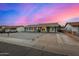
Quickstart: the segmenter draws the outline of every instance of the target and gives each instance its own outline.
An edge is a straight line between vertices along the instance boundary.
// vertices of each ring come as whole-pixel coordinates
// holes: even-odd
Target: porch
[[[60,27],[52,26],[54,27],[48,26],[43,26],[39,27],[28,27],[26,28],[26,32],[57,32],[59,28]]]

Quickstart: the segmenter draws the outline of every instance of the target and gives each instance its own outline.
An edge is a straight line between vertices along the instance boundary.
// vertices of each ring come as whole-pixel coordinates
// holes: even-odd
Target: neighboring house
[[[0,26],[0,31],[9,32],[24,32],[24,26]]]
[[[71,34],[77,33],[75,34],[79,34],[79,22],[68,22],[70,23],[66,23],[65,28],[66,31],[71,32],[73,33]]]
[[[26,26],[26,31],[29,32],[57,32],[59,29],[60,25],[57,23],[45,23],[41,24],[29,25]]]
[[[16,28],[18,27],[14,26],[5,26],[5,32],[17,32]]]

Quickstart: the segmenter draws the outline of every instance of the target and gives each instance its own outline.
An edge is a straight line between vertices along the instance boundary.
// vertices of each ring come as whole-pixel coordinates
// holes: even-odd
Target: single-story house
[[[0,26],[0,30],[6,32],[24,32],[24,26]]]
[[[25,27],[25,31],[28,32],[56,32],[60,29],[60,25],[57,23],[44,23],[42,24],[38,24],[32,25],[28,25]]]
[[[76,34],[74,33],[79,34],[79,22],[69,22],[68,24],[67,22],[64,29],[67,31],[73,33],[71,34]]]

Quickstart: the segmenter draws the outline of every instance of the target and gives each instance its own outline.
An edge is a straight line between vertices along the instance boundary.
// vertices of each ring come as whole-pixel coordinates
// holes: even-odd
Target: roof
[[[79,22],[69,22],[67,23],[66,23],[65,27],[68,23],[69,24],[74,27],[78,27],[79,26]]]
[[[33,27],[37,26],[39,27],[42,26],[59,26],[59,24],[57,23],[41,23],[43,24],[38,24],[30,25],[26,25],[31,27],[35,26]]]
[[[21,27],[25,27],[23,26],[8,26],[2,25],[4,26],[0,26],[0,27],[9,28],[14,28]]]

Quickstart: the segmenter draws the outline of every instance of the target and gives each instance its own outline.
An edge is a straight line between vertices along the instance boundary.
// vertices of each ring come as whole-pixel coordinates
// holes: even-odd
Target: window
[[[29,30],[32,30],[32,27],[29,27]]]
[[[25,28],[25,30],[28,30],[28,28]]]

